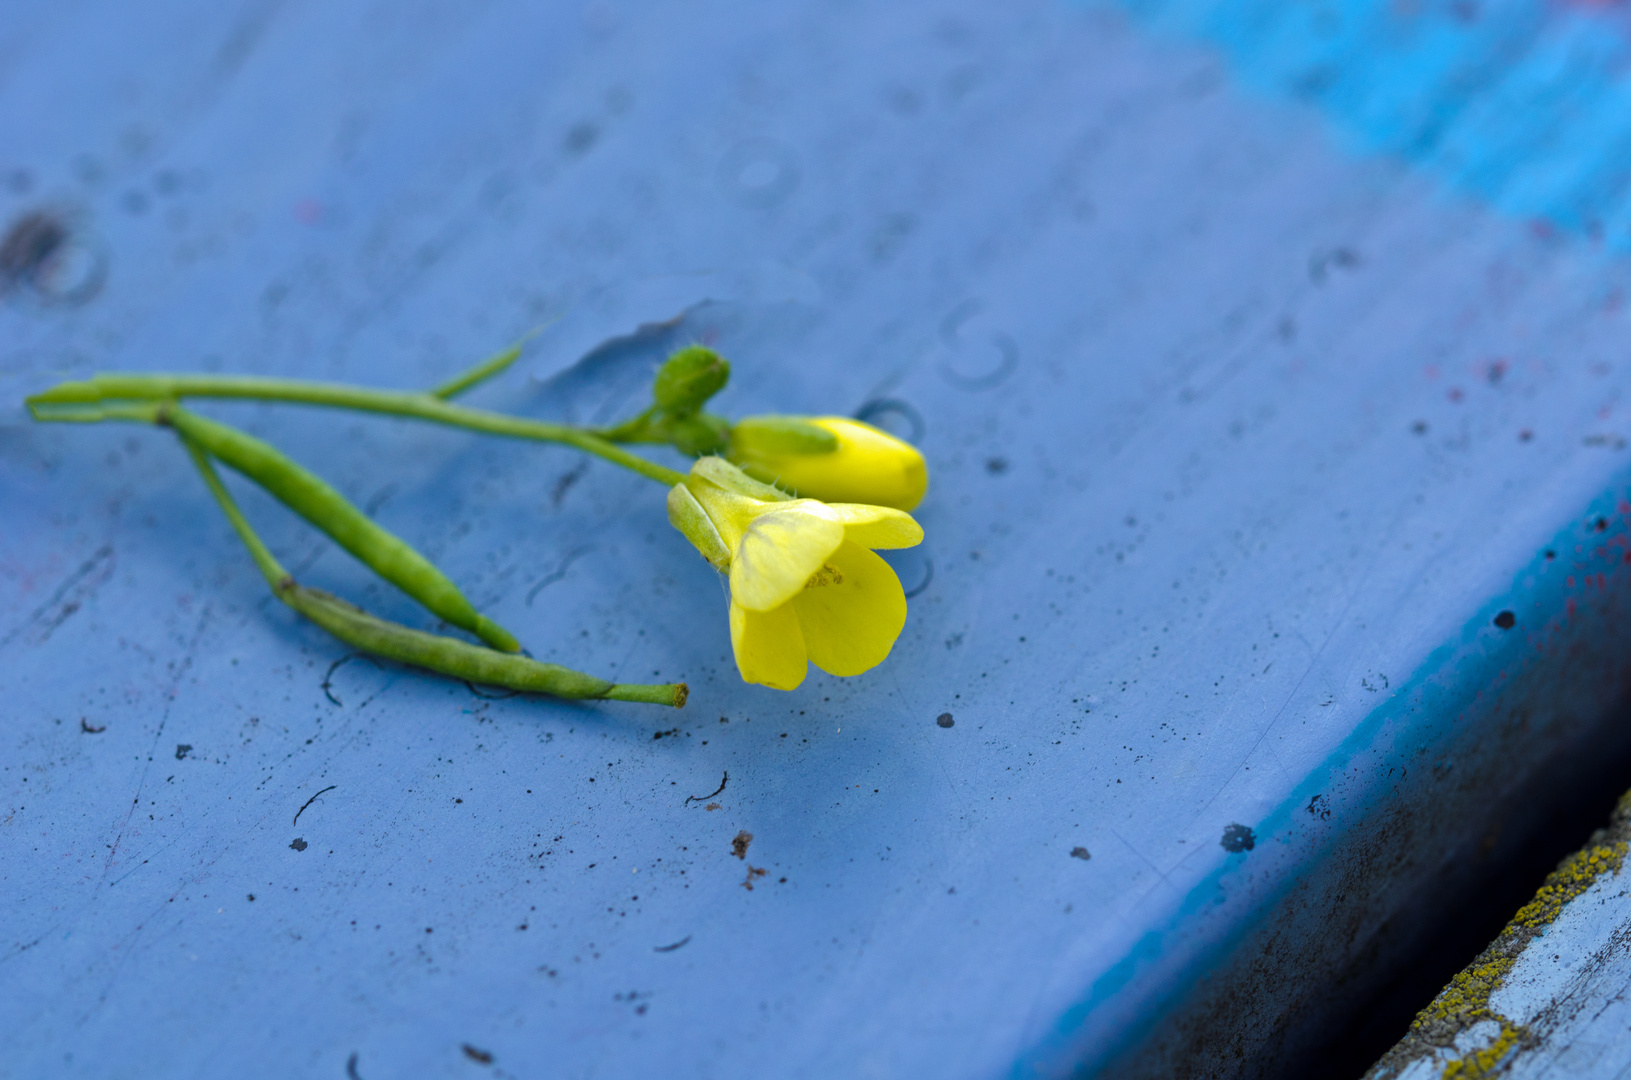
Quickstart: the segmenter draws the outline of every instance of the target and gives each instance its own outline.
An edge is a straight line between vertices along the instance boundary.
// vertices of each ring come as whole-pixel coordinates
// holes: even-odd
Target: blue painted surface
[[[1631,173],[1631,91],[1625,79],[1631,24],[1615,5],[1524,0],[1495,4],[1345,0],[1315,5],[1217,3],[1212,0],[1130,0],[1124,6],[1150,26],[1185,37],[1199,37],[1222,48],[1242,83],[1277,97],[1307,102],[1332,119],[1334,131],[1356,150],[1398,155],[1455,190],[1472,195],[1504,212],[1577,234],[1621,253],[1631,246],[1631,222],[1624,198]]]
[[[1516,8],[1465,33],[1428,22],[1411,50],[1338,34],[1326,47],[1335,74],[1309,106],[1264,96],[1316,60],[1307,33],[1266,7],[1255,27],[1176,5],[1146,21],[1072,8],[819,9],[172,3],[150,12],[33,6],[0,31],[0,215],[57,205],[77,222],[94,296],[12,288],[0,318],[0,385],[7,399],[90,370],[207,368],[428,386],[537,323],[559,318],[482,404],[585,419],[615,414],[674,341],[709,339],[737,364],[727,410],[849,412],[890,397],[920,412],[932,476],[924,548],[899,558],[908,587],[927,579],[894,657],[875,673],[782,695],[736,681],[718,581],[665,522],[659,488],[567,454],[400,423],[285,409],[211,407],[289,448],[418,544],[540,656],[608,675],[690,681],[685,713],[474,697],[463,686],[352,660],[332,641],[277,608],[163,434],[134,430],[0,427],[0,675],[8,700],[0,763],[0,902],[16,913],[0,953],[0,1075],[343,1075],[354,1054],[359,1075],[978,1076],[1227,1073],[1343,999],[1328,976],[1389,937],[1388,924],[1487,823],[1487,804],[1553,762],[1613,741],[1603,719],[1627,689],[1622,266],[1521,219],[1576,204],[1615,235],[1611,80],[1555,94],[1554,143],[1496,123],[1502,92],[1532,97],[1553,51],[1511,52],[1527,26],[1613,45],[1603,18]],[[245,506],[302,578],[411,621],[412,609],[249,493]],[[1162,24],[1225,44],[1221,52],[1150,33]],[[1231,986],[1250,1008],[1219,1014],[1208,996]],[[1421,86],[1471,86],[1434,105]]]

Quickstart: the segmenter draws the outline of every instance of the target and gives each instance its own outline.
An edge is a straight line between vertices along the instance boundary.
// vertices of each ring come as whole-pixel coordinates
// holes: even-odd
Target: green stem
[[[209,489],[270,586],[280,596],[286,584],[292,584],[292,578],[255,532],[222,482],[210,459],[198,445],[184,435],[180,438]]]
[[[574,670],[416,630],[374,616],[323,591],[301,586],[287,573],[256,534],[221,481],[208,456],[185,435],[182,440],[206,484],[280,601],[308,618],[345,643],[384,658],[474,682],[566,698],[597,698],[683,707],[689,694],[686,684],[615,684]]]
[[[485,380],[495,376],[506,369],[521,355],[522,349],[521,343],[517,343],[464,373],[430,391],[431,395],[438,398],[449,399],[455,397]]]
[[[408,417],[495,435],[568,445],[602,458],[669,487],[684,481],[686,475],[635,455],[597,435],[574,427],[472,408],[447,401],[433,393],[371,389],[344,384],[248,376],[104,374],[84,381],[64,383],[26,401],[36,420],[81,422],[102,419],[143,419],[151,422],[150,415],[124,415],[135,406],[107,404],[91,408],[104,401],[159,401],[193,397],[282,401]]]
[[[371,519],[335,489],[271,445],[227,425],[194,414],[169,401],[160,406],[158,422],[167,424],[200,450],[260,485],[264,490],[326,534],[369,567],[443,619],[474,634],[498,650],[514,653],[522,651],[519,642],[502,626],[478,612],[453,581],[413,547]]]

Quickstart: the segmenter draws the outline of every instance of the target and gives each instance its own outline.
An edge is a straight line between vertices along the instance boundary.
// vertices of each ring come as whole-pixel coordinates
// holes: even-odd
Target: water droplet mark
[[[0,239],[0,294],[17,290],[44,304],[75,306],[88,302],[100,292],[107,274],[107,257],[99,241],[65,212],[38,209],[26,212],[15,219]]]

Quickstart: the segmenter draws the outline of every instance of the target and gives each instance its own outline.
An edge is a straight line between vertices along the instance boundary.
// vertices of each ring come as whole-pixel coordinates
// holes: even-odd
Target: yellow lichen
[[[1480,1080],[1488,1075],[1527,1032],[1526,1028],[1502,1020],[1502,1029],[1497,1039],[1485,1048],[1472,1052],[1447,1064],[1442,1074],[1442,1080]]]
[[[1499,986],[1514,962],[1511,957],[1499,957],[1480,963],[1476,962],[1454,976],[1450,983],[1416,1018],[1412,1026],[1417,1029],[1423,1028],[1433,1021],[1457,1020],[1465,1027],[1484,1019],[1500,1019],[1488,1009],[1488,997]]]
[[[1446,1080],[1478,1080],[1491,1074],[1510,1052],[1531,1039],[1530,1030],[1493,1010],[1489,1004],[1492,993],[1499,988],[1528,943],[1555,921],[1568,903],[1588,890],[1603,873],[1619,873],[1629,848],[1625,840],[1592,844],[1572,855],[1552,873],[1485,952],[1453,979],[1413,1021],[1410,1036],[1385,1058],[1395,1068],[1433,1048],[1449,1048],[1455,1036],[1486,1019],[1501,1025],[1498,1037],[1488,1045],[1447,1062],[1441,1075]],[[1624,819],[1631,816],[1631,793],[1626,793],[1615,816],[1616,832],[1624,836]]]
[[[1554,921],[1568,902],[1586,891],[1603,872],[1619,872],[1627,850],[1625,841],[1582,849],[1549,876],[1534,898],[1517,913],[1512,923],[1537,932]]]

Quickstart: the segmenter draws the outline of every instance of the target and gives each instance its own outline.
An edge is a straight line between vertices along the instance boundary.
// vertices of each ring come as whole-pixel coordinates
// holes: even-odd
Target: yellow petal
[[[806,507],[793,504],[791,509],[776,509],[759,515],[748,524],[734,553],[730,573],[732,602],[752,611],[767,611],[781,606],[803,589],[806,582],[844,540],[844,526]]]
[[[923,529],[911,516],[903,511],[879,506],[849,503],[838,503],[826,505],[831,517],[845,526],[846,539],[867,548],[876,549],[904,548],[917,545],[923,538]]]
[[[767,612],[748,611],[733,601],[730,611],[730,628],[734,655],[743,681],[783,690],[793,690],[803,682],[807,671],[805,646],[798,618],[789,604]]]
[[[813,584],[799,593],[789,606],[796,612],[802,631],[802,642],[810,661],[833,676],[854,676],[879,665],[888,655],[905,624],[907,605],[902,587],[893,570],[878,555],[852,542],[846,542],[826,562],[838,574],[822,574],[823,584]]]

